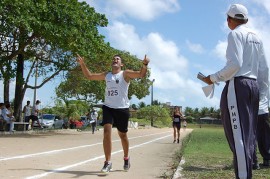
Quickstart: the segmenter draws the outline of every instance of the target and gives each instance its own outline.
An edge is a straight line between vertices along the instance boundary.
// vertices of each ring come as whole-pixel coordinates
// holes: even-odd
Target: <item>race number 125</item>
[[[108,92],[108,96],[117,96],[118,94],[118,90],[109,90]]]

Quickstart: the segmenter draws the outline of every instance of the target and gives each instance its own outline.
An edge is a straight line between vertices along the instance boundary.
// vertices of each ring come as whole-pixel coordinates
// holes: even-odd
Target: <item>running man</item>
[[[92,133],[93,135],[96,129],[97,123],[98,114],[95,109],[93,109],[90,114],[91,122]]]
[[[124,70],[120,69],[124,66],[123,61],[120,55],[115,55],[112,60],[112,65],[111,63],[112,70],[111,72],[95,73],[91,73],[84,63],[84,59],[78,55],[77,60],[81,67],[82,71],[86,78],[90,80],[106,80],[105,101],[102,108],[103,110],[103,122],[104,127],[103,142],[103,147],[105,156],[105,160],[104,165],[101,171],[104,173],[108,173],[112,168],[111,156],[112,148],[112,138],[111,140],[112,127],[113,123],[116,128],[117,128],[119,137],[120,137],[124,153],[124,170],[128,171],[130,167],[129,148],[129,141],[127,135],[128,128],[129,112],[129,107],[128,90],[131,79],[145,77],[147,70],[147,66],[150,60],[145,56],[142,62],[142,67],[140,71]]]
[[[264,82],[262,79],[262,75],[266,72],[266,61],[264,53],[263,43],[256,33],[247,27],[246,24],[248,21],[248,11],[245,6],[238,4],[232,4],[227,13],[227,24],[231,31],[228,36],[228,42],[226,54],[227,62],[224,68],[214,74],[208,76],[204,79],[206,83],[211,84],[221,81],[225,81],[226,83],[221,96],[220,108],[221,110],[221,119],[223,124],[226,137],[233,153],[235,174],[236,178],[244,179],[248,179],[252,178],[252,167],[258,114],[259,102],[259,89],[262,85],[262,83],[268,83],[268,81]]]

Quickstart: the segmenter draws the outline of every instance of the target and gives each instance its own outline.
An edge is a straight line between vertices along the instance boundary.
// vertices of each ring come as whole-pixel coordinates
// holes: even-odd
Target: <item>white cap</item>
[[[247,14],[248,16],[248,11],[246,7],[240,4],[235,4],[231,5],[227,13],[227,15],[233,18],[237,19],[241,19],[246,20],[248,19]]]

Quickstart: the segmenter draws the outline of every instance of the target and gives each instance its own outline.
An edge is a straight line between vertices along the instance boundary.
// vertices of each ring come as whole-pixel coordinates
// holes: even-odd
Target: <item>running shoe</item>
[[[130,159],[129,157],[126,161],[124,158],[124,167],[123,165],[124,171],[128,171],[130,167]]]
[[[265,159],[264,158],[263,163],[262,165],[266,167],[270,167],[270,160]]]
[[[112,169],[112,162],[105,161],[104,164],[103,169],[102,167],[101,172],[105,173],[109,173]]]
[[[260,170],[260,167],[258,163],[254,163],[252,167],[253,170]]]
[[[179,139],[177,139],[177,143],[179,143]]]

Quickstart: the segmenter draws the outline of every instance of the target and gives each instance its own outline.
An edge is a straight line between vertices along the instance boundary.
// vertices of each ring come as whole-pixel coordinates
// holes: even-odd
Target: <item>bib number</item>
[[[118,94],[118,90],[109,90],[108,92],[108,96],[118,96],[119,92]]]

